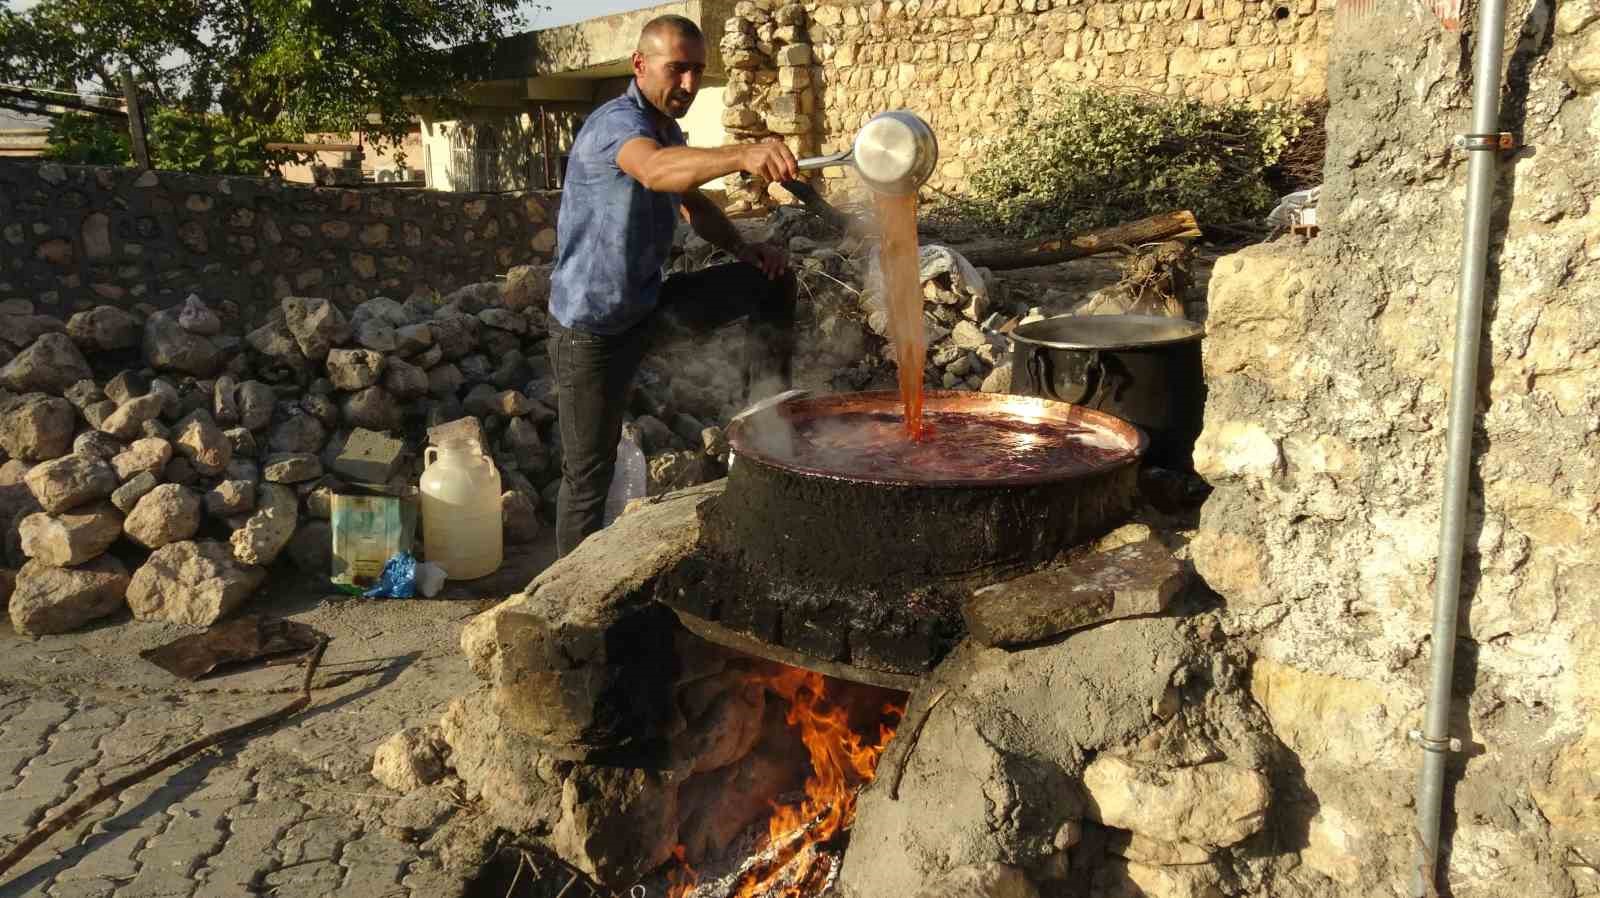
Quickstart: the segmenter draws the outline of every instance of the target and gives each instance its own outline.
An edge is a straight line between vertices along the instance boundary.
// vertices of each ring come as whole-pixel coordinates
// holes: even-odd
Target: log
[[[1002,270],[1049,265],[1119,250],[1123,247],[1174,239],[1190,239],[1202,236],[1197,220],[1191,211],[1175,211],[1078,235],[1022,244],[991,245],[962,252],[974,266]]]

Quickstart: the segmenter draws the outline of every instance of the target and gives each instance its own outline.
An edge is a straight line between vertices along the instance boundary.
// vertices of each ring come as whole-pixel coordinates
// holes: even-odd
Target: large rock
[[[277,401],[275,391],[267,384],[257,381],[247,381],[239,385],[237,394],[240,425],[250,431],[260,430],[270,423],[274,407]]]
[[[345,423],[349,426],[377,430],[396,430],[402,425],[402,409],[396,398],[381,386],[371,386],[347,397],[342,404],[342,412]]]
[[[196,626],[209,626],[241,605],[266,577],[265,569],[237,562],[226,545],[215,541],[184,541],[170,544],[156,550],[135,574],[127,588],[127,600],[136,618],[143,620],[161,620]]]
[[[39,392],[61,394],[79,380],[92,379],[93,373],[82,353],[67,335],[60,333],[48,333],[39,337],[0,370],[0,384],[18,393]]]
[[[286,327],[297,343],[301,352],[307,358],[317,362],[326,358],[332,348],[341,345],[350,339],[351,328],[341,312],[327,300],[319,298],[287,297],[281,303]]]
[[[309,575],[326,579],[332,574],[332,528],[327,520],[301,521],[287,549],[290,558],[298,569]],[[308,514],[314,513],[308,507]]]
[[[78,567],[70,568],[55,567],[31,560],[18,572],[8,608],[12,624],[17,633],[24,635],[43,635],[68,632],[94,620],[113,614],[122,607],[130,584],[130,578],[124,565],[114,557],[103,555]]]
[[[411,792],[438,781],[445,773],[445,758],[448,748],[437,725],[426,728],[410,727],[395,733],[375,749],[371,775],[389,789],[403,794]]]
[[[29,393],[0,403],[0,446],[11,458],[29,461],[43,461],[59,457],[68,453],[72,444],[76,422],[75,410],[67,400],[38,393]]]
[[[347,350],[333,350],[327,355],[326,366],[329,378],[337,389],[348,391],[362,390],[377,383],[384,368],[385,357],[379,352],[368,349],[351,349]]]
[[[508,309],[517,310],[529,307],[542,309],[547,307],[550,293],[552,267],[547,265],[520,265],[510,268],[501,287],[500,303]]]
[[[122,533],[121,515],[110,505],[81,506],[77,511],[56,515],[40,512],[23,517],[19,527],[22,551],[29,557],[45,565],[68,567],[81,564],[104,553]]]
[[[299,483],[316,479],[322,475],[322,464],[319,456],[311,453],[274,453],[264,460],[261,475],[267,481],[277,483]]]
[[[201,520],[201,497],[197,493],[182,486],[168,483],[157,486],[140,498],[124,522],[123,529],[132,540],[149,549],[156,549],[171,543],[191,538],[198,530]]]
[[[227,361],[223,352],[210,338],[189,332],[178,323],[179,313],[173,310],[164,310],[150,316],[145,322],[143,342],[144,355],[149,365],[158,370],[176,371],[198,377],[209,377],[217,373]]]
[[[211,475],[220,474],[225,470],[232,456],[232,443],[216,425],[208,411],[202,409],[191,413],[176,425],[175,449],[201,473]]]
[[[657,772],[637,768],[579,765],[564,781],[562,795],[562,815],[549,839],[559,855],[606,887],[623,888],[668,861],[677,842],[677,783]]]
[[[86,456],[70,455],[41,463],[28,471],[24,481],[40,505],[46,512],[59,513],[90,502],[108,497],[120,484],[113,468],[103,460]]]
[[[161,416],[165,403],[163,396],[151,393],[134,397],[123,403],[101,422],[99,429],[119,439],[126,440],[136,439],[144,433],[145,424],[155,420]]]
[[[133,348],[140,345],[141,329],[139,321],[127,312],[119,308],[110,306],[100,306],[75,314],[66,322],[66,333],[84,350],[110,351]]]
[[[645,587],[688,555],[700,539],[699,507],[721,492],[717,484],[682,493],[682,501],[642,507],[586,540],[580,548],[547,568],[522,592],[474,619],[462,633],[462,647],[474,672],[493,685],[506,722],[542,744],[583,757],[583,752],[662,734],[669,722],[672,646],[658,637],[673,626],[671,613],[654,601]]]
[[[1267,777],[1256,771],[1223,762],[1173,769],[1162,769],[1103,755],[1090,764],[1081,777],[1088,796],[1088,817],[1108,826],[1128,830],[1154,840],[1216,848],[1235,844],[1262,830],[1271,795]]]
[[[1047,639],[1061,633],[1118,618],[1161,613],[1187,579],[1183,565],[1157,540],[1150,539],[1090,555],[1064,566],[1049,568],[976,590],[963,605],[962,612],[971,637],[986,645],[1013,646]]]
[[[164,439],[148,437],[136,440],[125,449],[111,458],[110,462],[120,481],[124,482],[146,471],[158,475],[172,458],[173,452],[171,443]]]
[[[308,414],[296,414],[286,418],[273,430],[268,439],[268,447],[272,452],[283,453],[316,453],[321,451],[327,439],[327,430],[316,417]]]
[[[245,565],[269,565],[278,557],[294,535],[298,511],[298,499],[294,490],[281,484],[258,483],[256,493],[256,509],[241,527],[233,533],[230,540],[234,557]]]

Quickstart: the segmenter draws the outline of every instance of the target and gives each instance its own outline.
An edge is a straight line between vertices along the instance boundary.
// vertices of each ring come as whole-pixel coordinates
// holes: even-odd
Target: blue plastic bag
[[[417,562],[411,554],[402,552],[393,556],[386,562],[376,585],[364,592],[362,596],[373,597],[412,598],[416,593],[416,574]]]

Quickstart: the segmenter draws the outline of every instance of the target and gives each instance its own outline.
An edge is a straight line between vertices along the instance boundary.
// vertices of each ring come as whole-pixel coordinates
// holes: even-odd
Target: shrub
[[[147,140],[154,168],[159,170],[215,174],[258,176],[277,171],[280,164],[300,158],[300,154],[266,150],[265,144],[272,141],[297,142],[304,138],[282,123],[264,126],[248,121],[240,125],[219,114],[198,115],[183,110],[160,108],[147,115]],[[57,118],[50,129],[46,156],[69,164],[124,165],[131,163],[131,142],[124,119],[69,113]]]
[[[1263,177],[1306,121],[1301,113],[1277,108],[1254,109],[1240,104],[1221,106],[1142,94],[1087,90],[1030,99],[1021,105],[1005,135],[992,141],[961,205],[966,215],[991,222],[1005,232],[1027,237],[1071,232],[1123,222],[1178,209],[1192,209],[1203,225],[1236,223],[1259,218],[1272,208],[1277,198]]]

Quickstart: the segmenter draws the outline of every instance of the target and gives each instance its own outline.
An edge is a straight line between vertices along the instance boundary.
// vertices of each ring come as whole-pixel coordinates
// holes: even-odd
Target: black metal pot
[[[1150,441],[1145,460],[1154,465],[1190,471],[1193,447],[1201,429],[1205,398],[1201,356],[1202,325],[1182,319],[1139,315],[1108,315],[1104,316],[1061,316],[1023,324],[1013,331],[1012,391],[1076,404],[1110,413],[1145,429]]]

